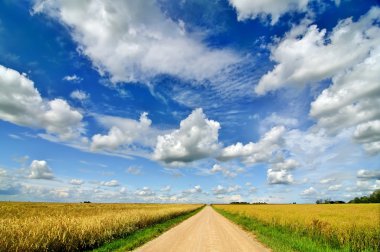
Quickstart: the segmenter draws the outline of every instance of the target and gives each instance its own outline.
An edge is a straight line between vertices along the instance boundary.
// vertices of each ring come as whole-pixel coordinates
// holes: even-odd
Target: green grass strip
[[[129,251],[134,249],[155,238],[166,231],[185,220],[196,214],[204,208],[202,207],[195,210],[160,223],[155,224],[151,226],[141,229],[135,231],[124,238],[118,239],[104,245],[91,251],[95,252],[116,251]]]
[[[350,251],[350,248],[335,248],[326,243],[322,241],[316,241],[309,237],[292,231],[284,227],[271,225],[266,224],[257,220],[257,219],[238,214],[233,214],[223,210],[214,207],[215,210],[224,216],[237,224],[242,227],[242,228],[255,234],[256,238],[261,242],[269,247],[275,252],[288,252],[292,251],[309,252],[322,252],[345,251]]]

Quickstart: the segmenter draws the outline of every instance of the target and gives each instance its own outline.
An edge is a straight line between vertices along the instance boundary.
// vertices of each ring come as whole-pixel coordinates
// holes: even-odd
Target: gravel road
[[[253,236],[244,231],[214,210],[210,206],[206,206],[202,211],[173,228],[168,231],[157,238],[147,243],[134,251],[141,252],[169,252],[171,251],[176,252],[180,251],[181,252],[193,251],[198,252],[209,251],[222,252],[241,252],[246,251],[252,252],[271,251],[255,240]]]

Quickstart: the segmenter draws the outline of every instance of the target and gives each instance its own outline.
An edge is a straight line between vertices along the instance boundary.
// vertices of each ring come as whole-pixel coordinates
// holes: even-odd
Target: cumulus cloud
[[[224,177],[232,178],[237,176],[237,173],[233,171],[231,171],[225,167],[222,166],[218,164],[214,164],[212,168],[211,168],[209,172],[212,174],[221,173],[222,173]]]
[[[329,186],[327,190],[330,191],[337,191],[342,188],[342,185],[340,184],[336,184],[338,185],[333,185]]]
[[[187,118],[181,121],[180,128],[175,130],[168,134],[158,136],[156,146],[153,157],[158,160],[170,165],[183,164],[211,156],[219,150],[220,146],[218,142],[218,132],[220,128],[220,124],[216,121],[207,119],[202,109],[198,108],[193,111]]]
[[[360,169],[362,170],[358,170],[357,174],[357,178],[361,179],[362,180],[368,180],[375,179],[380,180],[380,170],[370,170]]]
[[[118,181],[116,180],[111,180],[109,181],[102,181],[100,184],[103,186],[112,187],[116,187],[120,185]]]
[[[155,131],[150,127],[152,122],[148,117],[148,114],[144,112],[141,115],[139,121],[134,120],[125,118],[114,117],[110,116],[97,116],[97,120],[106,127],[111,127],[107,135],[96,134],[92,137],[91,150],[114,150],[120,147],[126,147],[131,144],[136,143],[146,146],[152,146],[155,142]]]
[[[45,160],[33,160],[30,165],[29,167],[30,171],[30,173],[28,177],[32,179],[44,179],[49,180],[54,179],[54,176],[52,171]]]
[[[330,34],[325,29],[319,30],[316,25],[308,25],[307,21],[295,27],[276,45],[271,48],[271,59],[277,63],[274,69],[263,76],[255,88],[255,92],[260,95],[264,94],[270,91],[278,89],[287,85],[294,85],[298,86],[332,77],[341,71],[343,71],[363,61],[369,54],[372,50],[380,44],[380,30],[376,23],[379,19],[380,15],[380,8],[374,7],[357,22],[353,22],[351,18],[340,21]],[[357,85],[361,87],[366,87],[366,85]],[[356,94],[349,93],[351,96]]]
[[[279,1],[275,0],[261,0],[257,1],[241,0],[229,0],[230,5],[231,5],[236,9],[238,16],[238,20],[240,21],[248,19],[262,18],[263,19],[271,19],[271,24],[274,25],[279,19],[283,15],[288,12],[303,12],[307,11],[307,6],[310,0],[283,0]]]
[[[303,85],[307,83],[319,81],[328,78],[332,78],[332,84],[321,93],[311,104],[310,116],[317,121],[313,131],[308,133],[304,137],[311,137],[315,135],[322,135],[320,139],[313,142],[317,143],[325,139],[325,144],[319,144],[321,149],[335,141],[330,141],[328,136],[340,134],[343,132],[354,131],[353,137],[356,142],[362,144],[365,151],[372,156],[380,153],[380,140],[378,136],[380,131],[380,113],[378,109],[380,102],[378,94],[380,90],[379,80],[380,76],[380,28],[378,24],[380,17],[380,8],[374,7],[356,22],[350,18],[340,21],[336,27],[329,33],[325,30],[318,30],[317,26],[304,23],[290,31],[280,43],[272,48],[272,58],[278,63],[273,70],[262,77],[256,89],[257,94],[263,94],[269,91],[274,90],[286,85]],[[298,131],[293,130],[287,135],[291,136]],[[295,142],[300,141],[306,138],[297,138]]]
[[[223,187],[222,185],[217,185],[216,187],[212,189],[212,190],[215,196],[216,195],[225,194],[234,193],[240,190],[242,188],[238,185],[231,186],[227,187]]]
[[[288,159],[284,160],[281,157],[281,159],[271,165],[269,169],[267,171],[267,180],[269,184],[290,184],[294,182],[293,175],[289,172],[299,166],[299,164],[296,160],[292,159]]]
[[[70,184],[75,185],[81,185],[85,182],[83,180],[79,179],[71,179],[69,182]]]
[[[356,133],[358,140],[366,136],[366,134],[375,133],[378,129],[376,121],[369,123],[367,122],[373,120],[380,118],[380,112],[376,109],[380,103],[378,96],[374,95],[380,92],[380,86],[377,81],[380,77],[380,46],[369,54],[368,58],[361,63],[356,65],[350,70],[336,76],[333,80],[333,84],[328,88],[323,91],[311,105],[310,115],[318,120],[318,126],[327,128],[331,131],[337,130],[341,128],[363,123],[368,123],[358,128]]]
[[[144,188],[135,191],[135,195],[142,197],[146,197],[155,196],[153,195],[157,194],[148,187],[142,187]]]
[[[380,112],[378,108],[380,105],[380,100],[378,94],[380,91],[380,85],[378,80],[380,79],[380,45],[376,50],[372,51],[367,59],[344,73],[335,77],[331,86],[323,91],[311,105],[310,115],[318,120],[317,127],[326,129],[333,134],[340,131],[345,128],[356,127],[353,137],[356,142],[363,144],[364,149],[370,154],[376,154],[380,153],[380,140],[378,136],[380,131]]]
[[[245,145],[239,142],[233,145],[228,146],[223,149],[218,157],[218,159],[222,161],[226,161],[231,159],[238,158],[242,160],[243,162],[251,164],[269,161],[272,156],[273,152],[277,150],[281,145],[283,140],[282,137],[285,131],[285,127],[281,126],[275,126],[270,131],[266,132],[264,136],[256,143],[251,142]]]
[[[71,82],[78,83],[82,81],[83,79],[74,74],[75,75],[68,75],[63,78],[63,80]]]
[[[294,182],[293,176],[286,170],[276,170],[269,168],[267,171],[267,180],[269,184],[290,184]]]
[[[328,38],[332,42],[317,46],[320,48],[318,54],[324,55],[331,54],[331,60],[325,58],[326,64],[322,64],[329,69],[328,74],[319,76],[318,79],[322,79],[328,77],[332,77],[332,84],[327,88],[311,103],[310,116],[317,120],[317,128],[326,130],[330,134],[336,134],[345,129],[354,128],[353,139],[358,143],[362,144],[365,151],[372,156],[380,153],[380,138],[378,137],[380,132],[380,111],[376,108],[380,107],[380,100],[378,94],[380,91],[380,86],[379,82],[380,76],[380,29],[379,25],[380,17],[380,8],[374,6],[368,13],[364,15],[355,23],[350,19],[343,20],[336,26]],[[316,68],[310,66],[309,70],[315,72]],[[341,64],[334,67],[335,62]]]
[[[77,90],[73,91],[70,95],[70,96],[73,100],[74,99],[81,101],[85,101],[85,100],[89,99],[90,95],[87,93],[81,90]]]
[[[380,120],[374,120],[372,121],[366,122],[358,125],[354,133],[354,140],[359,143],[363,144],[363,146],[366,152],[370,154],[376,154],[380,153]]]
[[[328,184],[335,181],[337,179],[333,178],[328,178],[320,180],[320,183],[323,184]]]
[[[362,180],[358,180],[356,183],[356,188],[353,190],[356,190],[360,192],[365,193],[373,192],[375,190],[380,189],[380,180],[376,180],[375,182],[371,181]]]
[[[183,22],[177,22],[167,17],[160,9],[157,2],[153,0],[136,0],[126,1],[120,0],[103,2],[94,0],[81,2],[73,1],[60,1],[56,0],[50,1],[37,0],[33,8],[33,13],[44,13],[60,22],[69,28],[72,38],[77,42],[79,51],[88,57],[101,75],[110,75],[112,82],[121,82],[140,81],[161,73],[179,76],[184,78],[200,80],[214,75],[227,66],[236,63],[240,58],[229,50],[211,49],[204,45],[200,39],[193,37],[187,33]]]
[[[317,190],[313,187],[310,187],[306,189],[300,194],[303,196],[312,196],[317,194]]]
[[[82,121],[83,117],[81,113],[74,109],[64,100],[60,99],[56,99],[48,101],[43,99],[38,91],[34,86],[34,83],[23,74],[0,65],[0,86],[1,90],[0,97],[0,119],[19,125],[28,127],[45,129],[48,133],[58,135],[61,140],[68,140],[80,136],[84,129]]]
[[[286,160],[282,160],[279,162],[275,163],[270,167],[274,170],[292,170],[299,166],[299,164],[296,160],[292,159],[288,159]]]
[[[202,189],[200,185],[197,185],[192,188],[182,191],[182,194],[186,195],[191,194],[201,193],[202,191]]]

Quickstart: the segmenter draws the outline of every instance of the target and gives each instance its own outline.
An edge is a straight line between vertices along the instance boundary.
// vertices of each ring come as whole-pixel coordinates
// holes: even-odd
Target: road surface
[[[209,206],[206,206],[202,211],[181,223],[177,226],[171,229],[157,238],[135,250],[139,252],[179,252],[191,252],[207,252],[211,251],[220,252],[230,252],[237,251],[241,252],[245,251],[250,252],[258,252],[271,251],[253,238],[253,236],[247,233],[218,213]]]

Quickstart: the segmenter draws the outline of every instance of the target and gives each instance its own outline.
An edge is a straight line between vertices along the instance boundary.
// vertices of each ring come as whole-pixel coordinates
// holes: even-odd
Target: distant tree
[[[316,202],[316,204],[344,204],[345,202],[340,200],[336,200],[334,201],[330,199],[318,199]]]
[[[380,189],[376,190],[369,196],[369,199],[371,203],[380,203]]]
[[[368,196],[356,197],[352,200],[349,201],[349,203],[380,203],[380,189],[376,189],[372,194]]]

